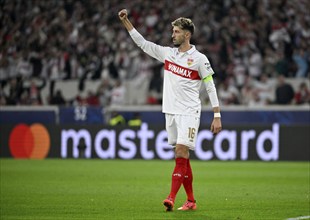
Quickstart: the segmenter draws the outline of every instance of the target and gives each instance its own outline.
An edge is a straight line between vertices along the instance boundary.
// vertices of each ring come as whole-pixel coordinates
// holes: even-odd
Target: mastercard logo
[[[16,158],[42,159],[46,157],[49,151],[50,147],[50,136],[46,128],[41,124],[36,123],[29,126],[25,124],[20,124],[15,127],[10,134],[9,141],[9,145],[10,151],[13,157]]]

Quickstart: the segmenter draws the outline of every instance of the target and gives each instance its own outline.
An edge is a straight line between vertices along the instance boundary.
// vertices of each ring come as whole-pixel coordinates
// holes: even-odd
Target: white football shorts
[[[198,117],[187,115],[179,115],[167,114],[166,112],[165,116],[166,122],[166,128],[168,135],[168,144],[169,144],[175,147],[176,144],[181,144],[189,147],[189,149],[194,150],[195,148],[196,139],[198,131],[200,124],[200,118]]]

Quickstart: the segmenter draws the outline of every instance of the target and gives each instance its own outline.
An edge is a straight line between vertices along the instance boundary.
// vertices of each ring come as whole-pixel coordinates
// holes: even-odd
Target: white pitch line
[[[310,216],[299,216],[301,217],[289,218],[285,220],[301,220],[310,219]]]

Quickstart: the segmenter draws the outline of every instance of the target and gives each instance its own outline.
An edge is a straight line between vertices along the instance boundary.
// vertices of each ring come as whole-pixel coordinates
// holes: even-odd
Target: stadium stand
[[[279,75],[283,75],[285,79],[293,88],[296,94],[301,84],[305,83],[305,104],[310,102],[309,94],[310,20],[310,1],[302,0],[266,0],[262,1],[248,0],[225,0],[213,1],[205,0],[151,1],[135,0],[129,1],[121,0],[101,1],[97,0],[87,1],[59,0],[35,1],[2,0],[1,4],[0,23],[1,27],[0,36],[0,105],[50,105],[57,91],[61,91],[66,105],[84,104],[109,106],[114,93],[125,90],[122,104],[160,104],[161,100],[162,67],[159,63],[145,56],[135,46],[122,27],[117,17],[117,12],[124,7],[130,11],[131,20],[137,28],[146,38],[159,44],[171,46],[171,21],[180,16],[189,17],[194,21],[196,28],[193,43],[208,56],[216,74],[215,78],[221,103],[225,105],[266,105],[275,104],[275,92]],[[116,82],[121,82],[120,88],[115,88]],[[290,104],[299,103],[293,99]],[[138,85],[139,80],[144,83]],[[207,98],[203,96],[206,104]]]

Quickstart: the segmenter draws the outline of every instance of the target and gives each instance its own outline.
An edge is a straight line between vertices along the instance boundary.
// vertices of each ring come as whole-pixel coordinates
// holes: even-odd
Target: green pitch
[[[194,174],[194,186],[198,209],[190,212],[183,212],[177,211],[166,213],[162,204],[170,189],[170,182],[174,161],[151,161],[133,160],[129,161],[113,160],[19,160],[1,159],[0,212],[0,219],[10,219],[14,220],[25,219],[51,220],[66,219],[80,220],[101,219],[113,220],[118,219],[130,220],[183,219],[198,220],[202,219],[235,220],[277,219],[282,220],[295,217],[310,215],[309,190],[309,162],[211,162],[193,161],[192,166]],[[176,207],[181,206],[186,197],[182,187],[176,199]]]

